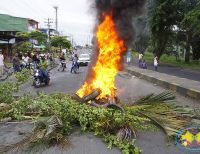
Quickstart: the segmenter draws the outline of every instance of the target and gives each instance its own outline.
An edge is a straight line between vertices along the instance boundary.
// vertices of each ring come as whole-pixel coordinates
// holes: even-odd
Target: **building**
[[[48,30],[48,28],[40,28],[39,30],[44,33],[50,36],[50,37],[53,36],[58,36],[58,32],[54,29],[49,29],[49,33]]]
[[[11,49],[12,45],[17,43],[23,40],[23,38],[20,38],[16,36],[16,33],[19,32],[28,32],[39,29],[38,28],[38,22],[32,19],[27,18],[17,17],[5,14],[0,14],[0,48],[5,54],[9,54],[11,53]]]
[[[36,21],[32,19],[28,19],[28,31],[38,30],[38,24],[40,24]]]

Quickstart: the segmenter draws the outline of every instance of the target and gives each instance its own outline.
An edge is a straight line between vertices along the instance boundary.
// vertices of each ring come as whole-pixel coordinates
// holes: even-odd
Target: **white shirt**
[[[141,60],[143,56],[143,54],[139,54],[139,60]]]
[[[158,66],[158,62],[156,58],[154,60],[154,66]]]
[[[4,66],[4,57],[1,53],[0,56],[0,66]]]
[[[24,58],[24,60],[27,64],[29,60],[29,59],[28,55],[27,57]]]

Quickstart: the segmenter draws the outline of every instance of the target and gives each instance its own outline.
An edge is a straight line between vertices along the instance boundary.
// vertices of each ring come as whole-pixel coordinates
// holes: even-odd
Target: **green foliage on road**
[[[0,104],[2,103],[11,104],[14,100],[13,96],[12,96],[14,88],[15,88],[15,84],[12,82],[7,82],[3,83],[0,83]]]
[[[17,80],[18,85],[19,84],[22,84],[28,81],[29,77],[32,75],[33,71],[34,70],[27,69],[25,68],[23,69],[19,72],[16,73],[15,76]]]
[[[133,105],[120,104],[124,109],[124,111],[114,108],[95,107],[88,104],[79,102],[69,95],[61,93],[57,93],[49,95],[43,93],[39,94],[36,98],[26,95],[16,100],[0,113],[0,119],[8,117],[19,120],[27,119],[27,118],[36,120],[35,126],[33,132],[28,136],[18,143],[5,146],[3,146],[0,150],[2,152],[21,147],[31,144],[32,145],[36,143],[51,143],[65,145],[69,143],[69,140],[65,137],[72,133],[75,125],[80,125],[82,132],[92,132],[97,136],[103,138],[108,145],[108,148],[112,148],[112,146],[117,146],[125,154],[137,154],[141,152],[135,144],[136,136],[136,132],[140,130],[148,130],[153,128],[153,124],[164,130],[167,136],[171,137],[175,135],[177,130],[182,128],[191,122],[193,114],[192,110],[186,110],[180,107],[174,106],[172,102],[175,98],[173,94],[169,92],[165,92],[158,95],[154,95],[152,94],[135,101]],[[41,121],[39,117],[48,117]]]

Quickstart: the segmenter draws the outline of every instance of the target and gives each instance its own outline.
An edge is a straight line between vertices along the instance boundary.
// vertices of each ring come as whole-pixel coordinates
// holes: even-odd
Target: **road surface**
[[[58,92],[73,93],[81,86],[85,78],[87,70],[87,67],[81,67],[78,74],[71,74],[70,71],[71,62],[68,62],[66,72],[59,72],[55,69],[51,71],[51,82],[49,86],[44,87],[37,89],[31,86],[31,82],[27,83],[21,87],[21,90],[19,94],[30,92],[31,94],[35,94],[39,91],[50,93]],[[81,134],[79,130],[76,130],[70,137],[72,145],[69,149],[62,151],[58,147],[54,147],[47,149],[42,149],[37,153],[48,154],[119,154],[122,152],[116,148],[111,149],[113,150],[108,150],[102,139],[96,137],[91,134]],[[142,96],[152,93],[159,93],[166,90],[162,88],[147,82],[139,79],[125,72],[120,72],[116,78],[116,84],[118,91],[118,95],[123,102],[128,102],[130,103]],[[173,141],[169,146],[167,142],[165,136],[162,132],[158,131],[159,132],[138,132],[137,139],[137,145],[142,149],[144,154],[188,154],[185,152],[180,150],[175,146]],[[24,135],[19,135],[18,131],[25,132],[30,132],[33,124],[23,122],[19,124],[0,124],[0,144],[12,143],[21,139]],[[178,105],[187,105],[191,107],[200,107],[197,101],[191,100],[183,97],[177,94],[177,100],[181,103]],[[27,150],[22,152],[18,152],[19,154],[23,153],[27,153]]]

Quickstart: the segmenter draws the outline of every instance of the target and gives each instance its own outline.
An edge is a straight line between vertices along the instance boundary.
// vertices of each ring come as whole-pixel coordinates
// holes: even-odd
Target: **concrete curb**
[[[176,81],[167,81],[163,79],[149,75],[149,74],[137,71],[139,69],[133,69],[127,68],[124,70],[131,74],[137,77],[158,85],[165,88],[176,92],[184,96],[192,98],[198,100],[200,100],[200,91],[194,88],[190,88],[186,87],[185,86],[175,82]],[[191,80],[185,79],[192,82],[194,81],[192,80]],[[157,73],[156,71],[155,73]]]

